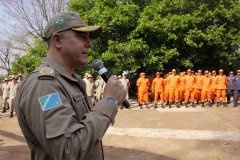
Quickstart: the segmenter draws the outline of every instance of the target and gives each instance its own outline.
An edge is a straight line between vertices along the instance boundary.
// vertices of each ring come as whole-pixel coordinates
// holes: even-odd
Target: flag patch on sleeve
[[[50,109],[55,108],[59,106],[62,106],[62,103],[58,93],[56,93],[58,92],[54,93],[38,98],[38,99],[43,111],[49,110]]]

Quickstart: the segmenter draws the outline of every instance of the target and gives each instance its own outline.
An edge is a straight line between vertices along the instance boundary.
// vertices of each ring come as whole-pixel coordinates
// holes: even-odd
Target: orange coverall
[[[220,102],[220,95],[222,95],[222,102],[226,102],[226,89],[227,79],[225,75],[218,75],[217,78],[217,97],[216,102]]]
[[[141,77],[137,79],[136,83],[137,89],[138,101],[139,103],[140,101],[140,97],[139,90],[138,81],[140,81]]]
[[[175,96],[175,102],[178,103],[179,99],[179,82],[180,84],[179,76],[177,75],[170,75],[168,79],[169,89],[169,102],[173,102]]]
[[[158,98],[160,95],[161,103],[162,105],[164,102],[164,79],[160,77],[159,78],[157,77],[153,80],[152,84],[152,88],[154,91],[155,96],[155,100],[154,103],[157,104],[158,102]]]
[[[169,101],[169,89],[168,78],[170,77],[166,77],[164,80],[164,86],[165,84],[164,89],[164,96],[166,101]]]
[[[205,102],[205,96],[207,96],[208,101],[211,102],[211,87],[210,89],[211,83],[211,78],[209,77],[204,76],[202,79],[202,83],[201,98],[201,102]]]
[[[202,86],[202,82],[203,76],[202,75],[198,75],[194,77],[195,79],[195,94],[194,92],[196,100],[200,100]]]
[[[185,86],[186,80],[185,76],[180,76],[179,78],[180,82],[179,87],[179,97],[180,101],[183,101],[185,93],[185,89],[186,85]]]
[[[150,84],[150,82],[148,78],[139,78],[137,82],[138,89],[139,91],[138,90],[139,94],[139,103],[142,104],[143,102],[143,101],[147,104],[149,103],[148,98],[148,88]]]
[[[156,75],[152,76],[149,80],[150,82],[150,86],[151,85],[153,81],[156,77]],[[151,87],[151,97],[154,97],[154,91],[152,91],[153,89]]]
[[[185,102],[186,104],[189,100],[189,97],[191,97],[191,102],[194,102],[194,76],[190,75],[192,76],[187,75],[186,77],[185,86],[185,96],[186,94],[185,98]]]
[[[217,90],[217,76],[216,75],[214,76],[215,75],[211,76],[211,99],[214,99],[215,94]]]

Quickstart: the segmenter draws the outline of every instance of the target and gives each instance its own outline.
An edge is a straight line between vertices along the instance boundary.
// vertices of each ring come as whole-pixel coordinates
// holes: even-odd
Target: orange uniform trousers
[[[169,101],[169,91],[167,91],[169,90],[165,91],[164,95],[164,99],[167,101]]]
[[[222,102],[226,102],[226,89],[217,89],[216,94],[216,102],[220,102],[220,97],[222,94]]]
[[[185,94],[185,102],[187,103],[189,101],[189,97],[191,97],[191,102],[194,102],[194,89],[186,89]]]
[[[179,89],[170,88],[169,97],[169,102],[173,102],[175,98],[175,100],[176,104],[179,100]]]
[[[215,95],[217,89],[213,88],[211,90],[211,99],[214,99]]]
[[[137,87],[137,92],[138,98],[138,102],[140,102],[140,98],[139,87]]]
[[[160,95],[161,103],[162,105],[164,102],[164,92],[156,92],[155,90],[155,99],[154,103],[157,104],[158,102],[158,98]]]
[[[148,98],[148,92],[139,92],[139,103],[142,104],[143,102],[144,101],[147,105],[149,103]]]
[[[195,93],[195,98],[196,100],[200,100],[201,94],[201,89],[199,89],[195,88],[195,92],[194,95]]]
[[[167,79],[164,79],[164,99],[167,101],[169,101],[169,85],[167,83]]]
[[[211,89],[209,88],[202,88],[201,95],[201,102],[205,102],[205,98],[206,96],[209,102],[211,101]]]
[[[183,101],[185,94],[185,88],[184,87],[180,87],[179,92],[179,97],[180,101]]]

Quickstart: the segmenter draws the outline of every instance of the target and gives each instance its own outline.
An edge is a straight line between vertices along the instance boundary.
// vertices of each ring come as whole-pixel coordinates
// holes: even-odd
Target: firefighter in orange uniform
[[[185,86],[186,78],[184,74],[184,72],[181,72],[180,75],[179,79],[180,81],[179,90],[179,94],[180,104],[181,106],[184,99],[185,94],[185,90],[186,84]]]
[[[175,101],[177,105],[177,108],[180,108],[178,101],[179,101],[179,84],[180,82],[179,77],[180,76],[176,75],[176,71],[174,68],[172,71],[172,75],[170,75],[168,79],[169,89],[170,93],[169,91],[169,108],[173,108],[171,107],[173,100],[174,102],[174,98],[175,96]]]
[[[164,98],[166,102],[166,105],[169,105],[169,86],[168,82],[169,74],[167,74],[164,80]]]
[[[214,70],[212,71],[211,82],[211,96],[212,104],[214,104],[214,99],[217,88],[217,78],[216,71]]]
[[[193,78],[195,78],[194,82],[195,80],[195,94],[194,92],[195,96],[196,101],[197,99],[197,105],[200,99],[202,87],[202,79],[203,77],[201,73],[203,72],[200,70],[198,70],[198,74]]]
[[[149,103],[148,98],[148,87],[150,86],[150,82],[148,78],[146,78],[146,74],[144,73],[142,73],[141,78],[139,78],[137,82],[137,86],[139,90],[139,97],[140,109],[142,109],[142,105],[143,101],[145,102],[147,110],[148,108],[149,110],[148,103]]]
[[[156,75],[157,77],[153,80],[151,89],[154,90],[155,99],[154,100],[154,104],[155,104],[154,108],[157,108],[158,98],[160,95],[161,103],[161,107],[164,108],[164,104],[163,106],[164,100],[164,80],[161,76],[160,78],[160,72],[157,72]]]
[[[139,77],[136,82],[137,89],[138,101],[140,107],[140,97],[139,94],[140,96],[139,91],[138,82],[141,78],[142,74],[142,71],[139,76]]]
[[[156,77],[156,75],[154,75],[150,77],[149,82],[150,80],[150,84],[151,86],[153,81]],[[154,92],[152,88],[151,89],[151,97],[150,95],[151,99],[150,101],[152,102],[154,99]]]
[[[220,95],[222,98],[222,100],[224,107],[228,107],[226,101],[226,90],[227,78],[224,74],[223,76],[223,71],[221,68],[219,71],[219,75],[217,77],[217,86],[216,97],[217,107],[219,107],[220,103],[219,105],[220,99]]]
[[[187,74],[185,78],[186,79],[185,82],[185,107],[188,108],[189,97],[191,97],[192,108],[193,106],[194,108],[194,76],[193,76],[191,71],[189,68],[187,71]]]
[[[202,86],[201,95],[201,99],[202,107],[204,107],[205,98],[206,96],[209,103],[210,108],[212,106],[211,101],[211,87],[210,89],[211,83],[211,78],[209,77],[209,73],[210,72],[206,71],[204,73],[205,76],[202,77]]]

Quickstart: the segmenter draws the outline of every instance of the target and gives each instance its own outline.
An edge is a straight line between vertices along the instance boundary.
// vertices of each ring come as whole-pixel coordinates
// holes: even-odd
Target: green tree
[[[15,57],[13,62],[12,63],[11,74],[16,74],[21,73],[25,75],[25,76],[31,72],[40,65],[43,57],[46,57],[48,50],[47,45],[48,44],[41,39],[42,38],[36,37],[34,39],[34,45],[29,48],[29,52],[22,56],[18,54],[15,54],[14,57]]]
[[[82,14],[83,19],[90,25],[99,25],[103,26],[104,31],[100,39],[93,41],[93,48],[91,52],[91,59],[99,58],[103,60],[110,71],[114,74],[120,73],[123,70],[135,70],[136,72],[145,71],[149,73],[159,70],[169,70],[173,68],[184,70],[188,68],[199,69],[217,69],[222,68],[226,70],[233,69],[233,63],[235,58],[239,55],[238,51],[239,43],[239,31],[240,25],[239,16],[240,2],[236,0],[214,0],[210,1],[204,0],[171,0],[173,1],[165,0],[160,1],[156,0],[77,0],[70,0],[68,10],[77,11]]]

